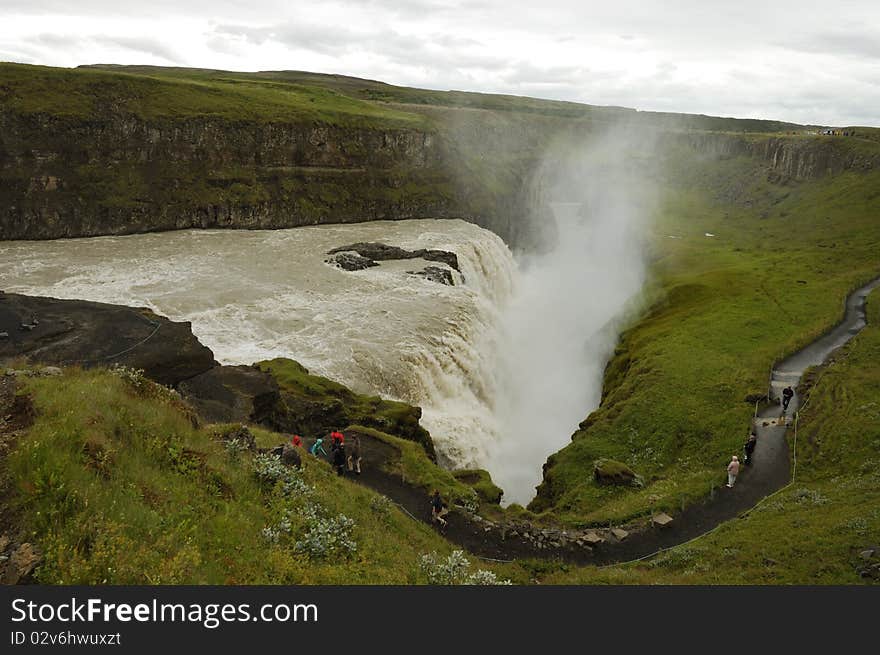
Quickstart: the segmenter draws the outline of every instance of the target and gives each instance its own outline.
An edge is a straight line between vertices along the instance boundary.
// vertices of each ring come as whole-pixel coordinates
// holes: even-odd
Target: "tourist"
[[[731,489],[734,485],[739,472],[740,464],[737,456],[733,455],[731,461],[727,466],[728,480],[727,487]]]
[[[347,460],[348,472],[356,472],[359,476],[361,473],[361,459],[360,440],[359,435],[355,434],[352,439],[350,452],[349,452]]]
[[[320,437],[318,437],[315,442],[312,446],[309,451],[312,455],[317,457],[319,450],[324,456],[328,456],[326,452],[323,448],[323,439]]]
[[[783,390],[782,395],[782,401],[783,413],[787,412],[787,409],[792,398],[795,393],[790,385]]]
[[[346,460],[345,449],[344,444],[338,443],[333,449],[333,464],[336,469],[338,477],[344,475]]]
[[[448,522],[444,517],[449,511],[440,494],[439,490],[434,490],[431,499],[432,517],[432,521],[438,525],[441,529],[445,529]]]
[[[753,431],[750,435],[747,441],[744,446],[745,455],[744,462],[746,465],[750,465],[752,462],[752,458],[755,448],[757,441],[757,434]]]
[[[295,447],[302,447],[302,441],[301,437],[297,434],[293,434],[291,441],[291,444]]]
[[[331,450],[335,449],[335,447],[344,443],[344,437],[343,433],[334,428],[334,430],[330,432],[331,444]]]

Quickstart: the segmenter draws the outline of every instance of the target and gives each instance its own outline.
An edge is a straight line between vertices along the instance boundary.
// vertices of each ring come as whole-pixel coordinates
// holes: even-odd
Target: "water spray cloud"
[[[653,146],[651,136],[614,130],[579,144],[552,147],[541,170],[546,197],[551,204],[556,234],[555,247],[541,254],[521,257],[518,286],[503,318],[498,360],[495,411],[501,435],[486,464],[495,480],[505,491],[505,502],[528,503],[541,476],[541,465],[549,455],[563,447],[584,417],[600,403],[604,367],[613,351],[626,312],[644,284],[646,273],[645,235],[654,202],[647,154]]]

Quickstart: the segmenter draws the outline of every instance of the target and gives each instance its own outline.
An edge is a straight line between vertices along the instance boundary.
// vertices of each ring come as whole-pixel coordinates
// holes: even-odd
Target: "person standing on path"
[[[342,476],[344,475],[346,462],[345,447],[343,443],[338,443],[333,449],[333,464],[337,471],[337,475]]]
[[[359,476],[361,473],[361,455],[359,435],[355,434],[352,439],[347,461],[348,472],[356,472]]]
[[[731,460],[727,467],[728,479],[727,487],[731,489],[734,485],[740,468],[740,463],[737,456],[733,455]]]
[[[748,466],[752,463],[753,454],[757,441],[757,434],[753,431],[750,435],[747,441],[744,446],[745,457],[744,458],[744,464]]]
[[[787,409],[792,398],[794,394],[793,388],[789,385],[783,390],[782,395],[782,401],[783,413],[787,412]]]

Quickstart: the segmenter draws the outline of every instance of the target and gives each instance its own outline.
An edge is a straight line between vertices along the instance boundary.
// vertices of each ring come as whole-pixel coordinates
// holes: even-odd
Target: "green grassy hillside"
[[[573,524],[626,520],[658,508],[672,511],[708,493],[723,482],[723,467],[745,438],[753,408],[744,398],[766,392],[771,364],[825,331],[842,317],[844,298],[851,289],[880,274],[880,218],[877,211],[880,194],[880,171],[845,174],[804,183],[774,183],[748,158],[733,158],[690,171],[687,178],[672,171],[666,185],[667,194],[653,238],[655,260],[644,313],[624,334],[606,373],[602,406],[584,421],[569,446],[553,456],[540,493],[530,508]],[[645,487],[637,491],[598,485],[584,474],[602,456],[625,462],[646,480]]]
[[[604,106],[511,95],[479,93],[454,90],[442,91],[399,86],[377,81],[346,76],[300,71],[265,71],[252,73],[217,70],[146,66],[96,65],[80,67],[81,70],[99,70],[129,73],[153,77],[222,82],[271,82],[279,84],[319,87],[332,90],[350,97],[385,104],[417,105],[510,112],[568,119],[591,119],[599,121],[634,121],[666,128],[673,128],[744,132],[781,132],[804,127],[796,124],[776,121],[714,117],[701,115],[654,112],[642,112],[624,107]]]
[[[421,564],[421,556],[435,552],[446,558],[453,549],[427,526],[412,520],[387,500],[361,486],[337,477],[326,462],[304,454],[301,473],[223,441],[224,426],[194,427],[191,413],[173,392],[129,373],[70,370],[59,378],[30,378],[18,392],[31,396],[37,418],[2,465],[4,525],[14,539],[36,543],[44,555],[35,580],[49,584],[355,584],[372,583],[405,584],[429,582],[429,572]],[[414,474],[431,465],[420,446],[385,436],[389,442],[407,450],[405,468]],[[273,446],[284,441],[281,435],[255,429],[259,446]],[[453,486],[458,485],[448,473],[434,469]]]
[[[880,298],[871,295],[868,302],[869,326],[837,355],[834,362],[821,371],[800,416],[797,434],[797,474],[791,485],[757,507],[745,517],[722,525],[713,533],[690,544],[673,549],[648,562],[604,568],[559,568],[540,580],[544,583],[691,584],[854,584],[880,581],[880,561],[880,371]],[[861,553],[871,548],[879,549],[872,559],[863,559]],[[789,439],[794,450],[794,432],[789,431]]]
[[[391,128],[427,126],[421,116],[358,99],[322,85],[296,84],[253,76],[247,77],[174,74],[174,70],[148,76],[115,70],[107,71],[93,68],[67,69],[3,63],[0,67],[0,102],[12,111],[28,114],[46,114],[71,118],[94,119],[112,112],[130,114],[146,120],[164,119],[209,118],[243,121],[318,123],[340,126]]]

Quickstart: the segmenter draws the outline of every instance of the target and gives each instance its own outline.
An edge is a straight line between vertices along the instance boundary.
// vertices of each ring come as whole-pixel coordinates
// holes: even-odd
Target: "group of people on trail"
[[[754,427],[743,447],[744,453],[744,457],[742,463],[748,466],[752,464],[754,452],[757,444],[758,436]],[[727,467],[728,481],[726,487],[732,488],[740,471],[741,463],[737,455],[733,455]],[[791,385],[783,389],[780,399],[783,416],[784,416],[794,396],[794,391]]]
[[[350,442],[350,447],[346,453],[345,438],[344,433],[335,429],[330,433],[331,451],[329,457],[338,475],[343,476],[345,472],[361,474],[361,449],[360,438],[358,434],[354,434]],[[309,454],[319,458],[319,454],[328,458],[328,454],[324,448],[324,441],[323,437],[318,437],[309,449]],[[300,435],[294,435],[292,441],[293,445],[301,447],[302,441]]]

